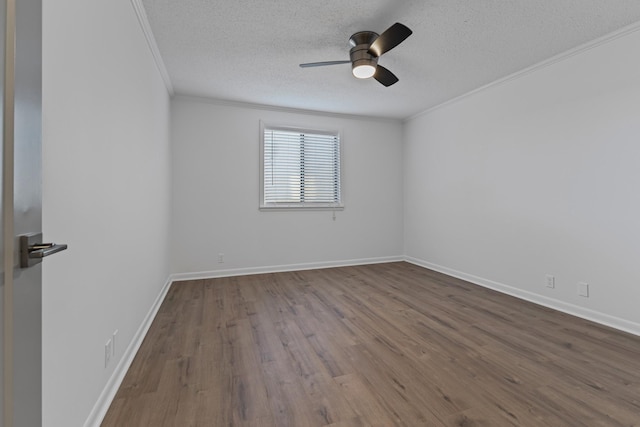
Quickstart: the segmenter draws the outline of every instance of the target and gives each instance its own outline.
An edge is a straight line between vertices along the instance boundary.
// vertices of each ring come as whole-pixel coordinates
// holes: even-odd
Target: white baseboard
[[[435,264],[426,261],[411,257],[405,256],[404,260],[410,263],[454,277],[521,299],[546,307],[550,308],[578,317],[636,335],[640,337],[640,324],[607,314],[582,307],[559,300],[550,298],[511,286]]]
[[[218,270],[201,272],[173,274],[169,277],[118,364],[86,421],[83,427],[99,427],[138,350],[144,339],[173,281],[179,281],[281,272],[350,266],[405,261],[453,277],[537,304],[639,336],[640,336],[640,324],[603,313],[595,311],[533,293],[507,285],[408,256],[383,257],[284,265]]]
[[[84,427],[99,427],[103,420],[121,384],[157,313],[161,305],[164,300],[172,282],[170,277],[164,285],[124,353],[88,417],[84,424]]]
[[[183,273],[171,275],[163,287],[123,355],[84,424],[84,427],[99,427],[118,390],[160,307],[166,296],[171,284],[175,281],[192,280],[208,278],[226,277],[267,273],[304,270],[325,268],[404,261],[404,256],[395,256],[393,257],[385,257],[299,264],[232,269],[190,273]]]
[[[247,275],[282,272],[307,270],[350,266],[404,261],[404,256],[392,256],[390,257],[383,257],[321,262],[282,265],[218,270],[189,273],[178,273],[171,276],[171,281],[177,281],[194,280]]]

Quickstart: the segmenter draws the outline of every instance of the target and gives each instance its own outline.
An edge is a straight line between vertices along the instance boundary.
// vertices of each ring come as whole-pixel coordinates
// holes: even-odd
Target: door
[[[49,253],[50,246],[31,241],[29,250],[25,249],[21,267],[20,250],[20,235],[41,233],[41,74],[42,68],[41,41],[42,31],[41,0],[0,0],[2,18],[3,58],[2,112],[3,120],[2,191],[2,281],[3,355],[3,427],[36,427],[42,425],[42,330],[41,326],[42,304],[41,292],[42,272],[38,257],[42,257]]]
[[[0,427],[6,425],[5,421],[5,412],[4,407],[7,406],[5,386],[10,381],[5,381],[5,368],[10,364],[5,355],[5,349],[8,340],[5,325],[8,308],[12,308],[12,304],[9,303],[9,299],[5,299],[4,260],[4,232],[3,228],[4,212],[4,207],[2,189],[4,185],[4,169],[3,165],[4,161],[3,155],[4,147],[4,98],[5,46],[6,22],[6,0],[0,0],[0,133],[3,135],[2,140],[2,148],[0,148],[0,327],[0,333],[2,338],[0,340]]]

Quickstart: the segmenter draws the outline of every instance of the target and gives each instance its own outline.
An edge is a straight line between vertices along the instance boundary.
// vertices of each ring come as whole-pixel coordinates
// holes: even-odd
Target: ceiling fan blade
[[[340,61],[326,61],[322,62],[306,63],[300,64],[298,65],[302,68],[325,66],[342,64],[351,63],[351,61],[349,60],[342,60]]]
[[[368,51],[368,53],[377,57],[394,48],[412,34],[412,30],[400,23],[395,23],[378,37],[371,45]]]
[[[386,87],[388,87],[394,84],[400,80],[390,71],[386,68],[380,65],[377,65],[375,73],[373,77],[382,84]]]

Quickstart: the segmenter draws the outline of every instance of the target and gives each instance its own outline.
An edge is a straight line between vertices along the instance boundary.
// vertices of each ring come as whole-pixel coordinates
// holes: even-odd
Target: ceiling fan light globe
[[[352,70],[353,74],[356,78],[363,79],[369,78],[374,76],[373,75],[375,74],[376,68],[375,66],[367,64],[363,64],[365,65],[360,65],[354,66]]]
[[[368,53],[369,45],[367,44],[360,44],[350,49],[350,58],[352,62],[352,73],[356,78],[363,79],[373,77],[376,71],[377,62],[377,58]]]

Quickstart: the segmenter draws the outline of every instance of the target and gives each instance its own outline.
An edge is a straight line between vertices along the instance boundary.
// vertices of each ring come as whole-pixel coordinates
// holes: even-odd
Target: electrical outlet
[[[107,367],[111,359],[113,352],[113,343],[112,339],[110,339],[106,342],[105,347],[105,368]]]
[[[115,357],[116,353],[116,343],[117,343],[116,339],[118,332],[117,328],[113,333],[112,336],[111,340],[112,342],[112,356]]]
[[[219,253],[218,256],[218,263],[224,263],[224,253]]]
[[[546,287],[551,288],[555,288],[555,277],[552,275],[546,275]]]
[[[585,282],[579,282],[578,285],[578,295],[584,297],[588,298],[589,296],[589,285]]]

